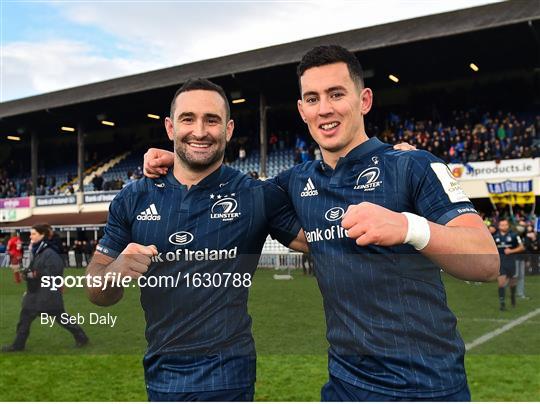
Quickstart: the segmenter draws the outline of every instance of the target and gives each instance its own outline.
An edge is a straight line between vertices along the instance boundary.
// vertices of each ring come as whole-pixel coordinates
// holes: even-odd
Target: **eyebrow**
[[[206,113],[202,116],[206,119],[212,118],[220,121],[221,123],[222,119],[221,116],[217,114],[210,113]],[[186,117],[195,117],[195,113],[191,112],[182,112],[184,113],[180,113],[177,118],[179,120]]]
[[[328,93],[339,90],[342,91],[346,91],[346,88],[342,86],[334,86],[329,88],[324,91],[326,93]],[[304,98],[308,96],[318,95],[318,93],[314,91],[308,91],[304,93],[303,93],[302,97]]]

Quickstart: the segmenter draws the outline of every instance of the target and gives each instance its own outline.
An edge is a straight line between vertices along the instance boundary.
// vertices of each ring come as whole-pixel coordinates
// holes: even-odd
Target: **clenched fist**
[[[371,245],[391,246],[403,244],[407,235],[408,225],[407,218],[402,214],[369,202],[363,202],[357,205],[350,205],[341,222],[343,228],[348,229],[348,236],[356,240],[356,244],[363,246]]]
[[[173,166],[174,162],[174,154],[171,152],[166,150],[154,148],[150,148],[144,155],[143,173],[146,177],[153,178],[158,178],[159,176],[167,174],[168,168]]]
[[[151,257],[159,254],[155,245],[144,246],[136,243],[129,243],[126,247],[115,261],[108,267],[108,272],[118,273],[121,274],[122,278],[129,276],[133,279],[137,279],[147,272],[148,268],[151,263]]]

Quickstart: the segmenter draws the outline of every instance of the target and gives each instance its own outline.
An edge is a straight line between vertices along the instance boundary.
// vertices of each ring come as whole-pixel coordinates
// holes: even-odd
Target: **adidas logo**
[[[155,206],[155,204],[151,204],[145,211],[143,211],[138,215],[137,215],[136,219],[140,221],[150,221],[154,220],[157,221],[161,219],[161,216],[159,215]]]
[[[313,183],[310,177],[308,180],[305,187],[304,188],[303,192],[301,192],[300,196],[303,197],[314,196],[318,195],[318,192]]]

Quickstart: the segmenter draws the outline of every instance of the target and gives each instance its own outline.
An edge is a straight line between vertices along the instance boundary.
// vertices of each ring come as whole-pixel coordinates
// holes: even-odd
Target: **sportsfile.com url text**
[[[41,287],[54,291],[58,290],[64,287],[69,288],[83,288],[83,287],[104,289],[119,287],[126,288],[131,286],[159,288],[175,288],[181,286],[197,288],[224,287],[250,287],[252,283],[251,274],[247,273],[184,273],[178,272],[175,277],[171,275],[147,276],[142,276],[136,279],[136,284],[131,284],[134,278],[111,272],[101,276],[82,275],[78,276],[45,276],[41,277]]]

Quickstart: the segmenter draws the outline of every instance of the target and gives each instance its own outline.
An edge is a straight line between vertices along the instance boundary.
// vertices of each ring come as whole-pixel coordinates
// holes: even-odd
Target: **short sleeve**
[[[276,176],[267,180],[266,183],[271,183],[277,186],[283,190],[288,196],[289,192],[289,184],[292,171],[292,169],[288,169],[288,170],[283,171]]]
[[[97,251],[112,258],[117,258],[129,243],[131,240],[131,230],[129,221],[127,218],[128,209],[125,203],[125,198],[121,191],[112,201],[109,207],[109,213],[107,223],[104,230],[104,236],[99,242],[96,248]]]
[[[294,209],[288,196],[284,189],[279,186],[273,181],[264,184],[264,199],[265,213],[268,220],[270,231],[270,235],[287,247],[296,237],[301,228]]]
[[[446,164],[428,152],[421,151],[410,152],[408,168],[406,172],[413,203],[416,213],[433,222],[444,225],[456,217],[468,213],[477,213],[473,205]]]

